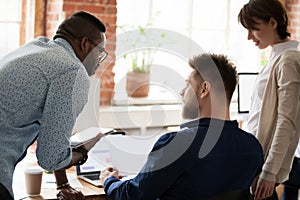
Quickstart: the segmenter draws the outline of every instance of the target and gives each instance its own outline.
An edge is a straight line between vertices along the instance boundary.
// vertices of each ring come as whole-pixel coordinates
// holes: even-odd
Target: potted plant
[[[155,52],[155,48],[157,48],[161,45],[162,41],[165,37],[165,34],[158,31],[159,30],[151,29],[150,30],[151,22],[148,22],[144,27],[140,26],[134,31],[129,33],[130,38],[125,42],[131,42],[131,52],[123,54],[123,58],[130,61],[130,66],[126,76],[126,92],[129,97],[147,97],[150,89],[150,71],[153,59]],[[121,28],[124,32],[124,27],[118,27]],[[134,38],[134,40],[131,39]]]
[[[150,84],[150,70],[152,63],[153,58],[152,57],[152,53],[150,49],[146,50],[135,52],[131,56],[131,67],[127,73],[126,78],[126,92],[129,97],[147,97],[149,92]]]

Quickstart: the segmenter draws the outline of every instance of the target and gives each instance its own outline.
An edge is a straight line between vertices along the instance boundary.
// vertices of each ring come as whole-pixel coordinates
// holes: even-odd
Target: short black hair
[[[229,60],[227,56],[220,54],[207,53],[203,53],[195,56],[189,60],[189,65],[198,72],[197,75],[200,76],[203,81],[208,81],[218,89],[225,89],[226,95],[228,102],[230,102],[235,89],[237,84],[237,79],[238,79],[237,75],[236,66]]]
[[[97,18],[91,14],[83,11],[80,11],[75,13],[69,18],[73,17],[77,18],[76,17],[84,19],[94,25],[98,30],[102,32],[106,32],[106,28],[104,24]]]
[[[63,21],[58,28],[58,29],[54,38],[55,39],[59,37],[67,36],[73,38],[80,38],[86,36],[91,40],[93,41],[98,39],[99,37],[100,32],[105,33],[106,29],[105,25],[96,17],[89,13],[82,11],[80,11],[73,14],[68,18]]]
[[[266,23],[272,18],[277,21],[277,32],[280,38],[284,39],[292,35],[287,31],[288,21],[288,17],[285,9],[281,2],[278,0],[250,0],[247,4],[246,3],[240,11],[240,12],[238,16],[238,21],[247,29],[257,30],[256,25],[259,23],[255,20],[260,20]]]

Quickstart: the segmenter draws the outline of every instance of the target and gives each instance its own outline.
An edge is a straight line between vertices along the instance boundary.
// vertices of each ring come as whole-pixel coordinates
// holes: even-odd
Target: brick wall
[[[289,20],[289,24],[288,29],[291,33],[292,37],[290,38],[300,41],[300,0],[286,0],[285,3],[288,14]]]
[[[46,19],[47,20],[46,25],[47,29],[46,33],[47,37],[51,38],[53,37],[58,26],[62,20],[69,16],[73,13],[82,10],[91,13],[97,17],[105,24],[107,29],[106,33],[107,41],[106,49],[108,50],[109,54],[108,58],[103,62],[99,68],[96,73],[96,77],[100,78],[101,84],[100,105],[110,105],[114,90],[114,74],[112,70],[114,65],[115,57],[115,46],[116,24],[117,11],[116,6],[116,0],[48,0],[47,4]]]
[[[53,38],[57,29],[62,19],[61,20],[62,16],[63,0],[47,0],[46,9],[46,36],[50,38]]]

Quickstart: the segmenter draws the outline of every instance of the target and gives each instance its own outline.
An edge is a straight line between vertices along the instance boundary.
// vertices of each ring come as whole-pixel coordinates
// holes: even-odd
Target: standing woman
[[[241,10],[238,16],[238,20],[248,31],[248,40],[252,40],[259,49],[264,49],[271,45],[272,52],[267,65],[262,69],[257,78],[254,90],[252,96],[252,100],[248,123],[248,128],[259,140],[264,150],[265,160],[261,173],[253,185],[252,189],[255,196],[255,200],[262,199],[278,199],[275,189],[275,186],[287,180],[296,147],[298,142],[300,129],[300,54],[298,51],[298,42],[289,39],[291,33],[287,32],[288,19],[286,11],[279,0],[250,0]]]

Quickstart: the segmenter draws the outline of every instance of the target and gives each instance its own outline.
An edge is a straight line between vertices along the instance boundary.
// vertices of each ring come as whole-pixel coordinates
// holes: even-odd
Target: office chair
[[[216,195],[208,199],[209,200],[253,200],[253,196],[250,193],[249,189],[244,189],[240,190],[236,190],[228,192],[226,192],[222,194]]]

